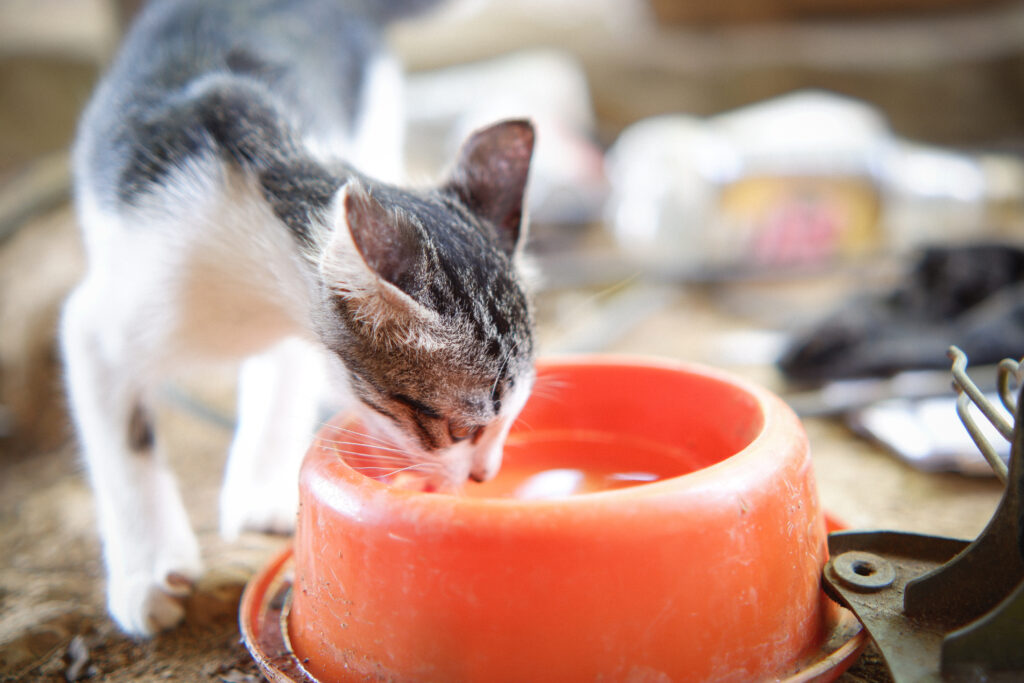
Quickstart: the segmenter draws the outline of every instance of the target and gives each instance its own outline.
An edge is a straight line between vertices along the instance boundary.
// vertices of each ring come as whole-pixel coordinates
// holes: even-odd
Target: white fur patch
[[[103,207],[87,183],[79,183],[77,204],[89,260],[87,275],[66,304],[61,333],[71,405],[96,497],[108,579],[109,611],[127,633],[146,636],[176,624],[184,614],[180,599],[201,571],[199,549],[171,472],[158,451],[139,453],[129,451],[127,416],[152,399],[161,382],[174,372],[177,363],[217,359],[236,359],[262,349],[288,335],[311,334],[312,268],[297,254],[292,238],[257,194],[251,183],[228,173],[211,160],[193,159],[166,177],[160,189],[141,198],[138,207],[122,206],[118,212]],[[292,517],[286,512],[272,512],[272,520],[253,512],[251,502],[229,521],[229,531],[263,521],[283,531]],[[306,419],[300,427],[283,426],[299,433],[275,436],[274,444],[289,443],[299,458],[313,425]],[[256,463],[266,459],[266,449],[240,459]],[[316,400],[300,389],[294,400]]]

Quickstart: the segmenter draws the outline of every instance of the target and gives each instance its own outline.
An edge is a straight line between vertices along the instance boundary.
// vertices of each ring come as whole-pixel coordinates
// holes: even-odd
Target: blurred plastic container
[[[620,245],[642,263],[687,274],[724,269],[767,269],[820,266],[886,248],[904,249],[926,242],[972,239],[998,226],[992,207],[1012,207],[1003,217],[1019,218],[1024,173],[1018,160],[993,156],[981,157],[908,143],[893,136],[882,114],[866,103],[823,92],[805,90],[704,120],[676,114],[641,121],[624,131],[608,154],[607,171],[612,190],[608,206],[608,223]]]

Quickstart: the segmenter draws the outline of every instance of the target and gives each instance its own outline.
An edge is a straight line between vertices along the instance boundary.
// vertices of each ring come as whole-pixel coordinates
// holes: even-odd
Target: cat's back
[[[120,51],[83,114],[75,147],[76,182],[103,204],[127,200],[135,192],[161,180],[163,172],[189,158],[211,152],[209,136],[195,129],[197,119],[179,115],[204,82],[240,83],[249,86],[257,105],[302,135],[332,136],[346,133],[358,117],[362,78],[380,49],[379,19],[354,0],[157,0],[148,4],[124,39]],[[144,168],[139,168],[138,159],[148,159]]]

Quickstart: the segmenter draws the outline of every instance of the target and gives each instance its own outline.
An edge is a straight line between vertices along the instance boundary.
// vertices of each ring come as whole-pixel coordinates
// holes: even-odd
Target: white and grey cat
[[[287,530],[294,524],[298,466],[317,420],[316,397],[332,367],[368,424],[396,441],[437,486],[456,486],[469,477],[484,481],[499,468],[504,438],[533,385],[533,343],[529,305],[515,265],[523,237],[523,198],[533,146],[533,127],[523,120],[500,123],[471,135],[446,182],[431,189],[402,189],[392,184],[400,167],[402,113],[397,68],[381,49],[381,27],[393,16],[431,4],[425,0],[297,0],[154,0],[144,9],[83,115],[74,152],[75,198],[89,263],[86,276],[65,305],[61,332],[71,407],[94,489],[107,572],[109,611],[126,632],[147,636],[181,621],[183,596],[201,569],[199,548],[161,445],[153,407],[156,390],[189,363],[245,358],[240,375],[238,430],[231,446],[221,498],[221,532],[230,537],[245,528]]]

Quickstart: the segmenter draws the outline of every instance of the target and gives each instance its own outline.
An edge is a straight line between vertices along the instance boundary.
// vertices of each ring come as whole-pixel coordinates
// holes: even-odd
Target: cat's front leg
[[[94,494],[108,582],[108,609],[121,628],[131,635],[148,636],[179,623],[185,614],[182,601],[201,572],[200,551],[170,469],[159,451],[149,399],[152,376],[143,339],[153,339],[152,330],[135,330],[130,322],[146,318],[112,305],[125,297],[125,290],[106,285],[117,279],[109,277],[95,276],[87,280],[70,296],[63,313],[61,334],[71,411],[75,421]]]
[[[266,351],[243,362],[239,375],[238,428],[230,450],[220,501],[220,527],[223,538],[234,539],[244,530],[289,534],[294,528],[298,504],[298,475],[302,459],[310,444],[318,421],[319,405],[325,389],[325,363],[320,349],[298,338],[289,338]]]

